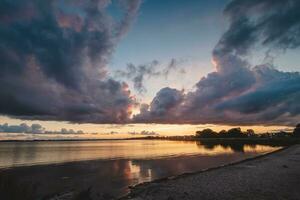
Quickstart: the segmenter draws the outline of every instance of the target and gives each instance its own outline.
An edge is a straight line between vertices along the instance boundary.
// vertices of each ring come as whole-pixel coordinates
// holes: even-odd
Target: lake
[[[245,145],[241,144],[229,145],[206,145],[193,141],[139,140],[104,140],[100,141],[51,141],[29,142],[0,142],[0,179],[5,180],[12,180],[19,185],[33,186],[37,198],[59,194],[74,193],[90,188],[93,199],[111,199],[122,196],[129,191],[128,186],[134,185],[140,183],[189,172],[193,172],[234,162],[259,155],[276,150],[281,147],[274,147],[263,145]]]

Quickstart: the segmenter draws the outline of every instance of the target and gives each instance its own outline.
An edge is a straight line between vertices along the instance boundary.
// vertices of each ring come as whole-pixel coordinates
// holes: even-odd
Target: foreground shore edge
[[[300,192],[298,188],[300,184],[300,145],[293,145],[293,146],[252,158],[247,159],[239,162],[213,168],[194,173],[183,174],[175,177],[170,177],[151,182],[143,183],[132,187],[130,193],[120,199],[145,200],[158,200],[162,199],[166,200],[185,199],[193,200],[200,199],[300,199]]]

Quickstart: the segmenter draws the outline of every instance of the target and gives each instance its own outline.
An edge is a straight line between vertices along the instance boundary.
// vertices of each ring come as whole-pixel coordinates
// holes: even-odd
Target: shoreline
[[[206,175],[209,173],[215,174],[223,170],[228,171],[236,171],[234,168],[239,168],[243,165],[251,165],[256,162],[260,162],[265,159],[274,161],[273,157],[279,156],[282,154],[290,154],[289,150],[290,151],[297,151],[298,158],[300,158],[300,145],[292,145],[267,153],[250,158],[216,167],[206,169],[195,172],[189,173],[185,173],[175,176],[168,177],[148,182],[141,183],[130,187],[130,192],[126,195],[120,198],[119,200],[126,200],[130,199],[134,200],[149,199],[182,199],[182,194],[179,198],[177,193],[176,195],[168,190],[165,191],[158,189],[161,193],[165,195],[164,198],[158,197],[160,196],[150,192],[154,188],[167,187],[171,185],[180,185],[179,182],[185,182],[194,188],[200,185],[194,185],[186,179],[201,179],[201,175]],[[224,199],[235,199],[235,196],[229,196],[229,198],[221,198]],[[198,196],[194,198],[190,197],[186,199],[198,199]],[[208,177],[208,180],[216,178],[217,177]],[[295,175],[300,177],[300,171]],[[300,169],[300,165],[299,163],[296,168]],[[183,195],[188,194],[187,192],[183,192]],[[288,165],[283,165],[284,169]],[[207,198],[202,199],[215,199],[214,198]],[[202,192],[195,191],[197,194]],[[300,163],[300,159],[296,161]],[[298,197],[300,197],[300,191]],[[272,199],[277,199],[276,197]],[[300,184],[300,178],[299,181]]]
[[[287,149],[293,147],[291,146],[286,146],[271,152],[268,152],[263,154],[248,158],[238,161],[229,163],[222,165],[205,169],[203,169],[199,171],[192,172],[188,172],[173,176],[166,177],[162,178],[147,182],[143,182],[135,185],[129,186],[130,192],[127,194],[119,198],[118,200],[126,200],[131,198],[131,192],[140,187],[143,187],[152,184],[164,182],[170,180],[174,180],[187,177],[187,176],[191,176],[196,175],[210,171],[216,170],[232,166],[241,164],[247,162],[262,158],[279,152],[287,150]]]

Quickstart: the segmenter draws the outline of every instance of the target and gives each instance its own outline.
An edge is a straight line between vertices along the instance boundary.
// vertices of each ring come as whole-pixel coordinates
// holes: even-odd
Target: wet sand
[[[278,199],[299,200],[300,196],[300,145],[295,145],[288,148],[267,155],[218,168],[191,174],[182,175],[177,177],[141,184],[131,189],[131,193],[122,199],[143,200],[180,200],[184,199],[189,200],[207,200],[220,199],[224,200],[241,199],[261,199],[274,200]]]

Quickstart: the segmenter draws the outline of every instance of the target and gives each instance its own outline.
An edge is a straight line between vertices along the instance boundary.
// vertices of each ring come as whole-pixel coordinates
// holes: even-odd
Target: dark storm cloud
[[[300,107],[298,100],[300,97],[300,74],[296,72],[292,73],[285,72],[281,72],[269,66],[258,66],[253,69],[253,73],[256,75],[257,79],[256,85],[254,89],[238,96],[227,100],[218,105],[217,111],[228,111],[233,113],[236,112],[245,116],[245,118],[254,123],[258,123],[266,121],[270,121],[270,123],[287,124],[293,125],[299,122]]]
[[[272,125],[293,125],[298,123],[300,114],[300,106],[298,102],[300,95],[300,74],[296,72],[291,73],[279,71],[268,65],[258,66],[251,70],[231,72],[226,75],[220,72],[214,72],[209,74],[197,83],[195,91],[184,94],[180,91],[175,89],[170,93],[165,93],[163,89],[157,94],[150,105],[145,104],[141,106],[140,114],[134,116],[134,121],[139,122],[172,123],[192,123],[190,124],[207,123],[241,125],[267,124]],[[174,94],[181,94],[179,98],[173,98]]]
[[[159,123],[169,119],[173,119],[176,115],[179,106],[183,100],[184,94],[183,96],[183,91],[178,91],[178,90],[167,87],[162,89],[156,94],[156,96],[152,101],[150,105],[144,104],[141,105],[140,110],[140,114],[136,115],[133,119],[137,122],[155,122]]]
[[[221,38],[214,52],[215,55],[233,53],[240,55],[246,54],[250,48],[257,44],[266,45],[270,48],[279,48],[283,49],[292,48],[297,48],[300,44],[300,2],[297,0],[288,0],[284,1],[278,0],[234,0],[229,3],[224,11],[225,16],[228,16],[230,22],[230,26],[228,30]]]
[[[130,113],[130,108],[133,102],[126,84],[108,78],[106,72],[106,65],[117,42],[127,31],[138,11],[140,1],[119,0],[119,6],[123,13],[123,18],[117,21],[107,14],[107,8],[112,2],[108,0],[68,1],[59,0],[49,1],[37,1],[33,0],[23,1],[19,0],[13,1],[4,0],[0,2],[0,94],[0,113],[14,117],[26,119],[57,120],[62,120],[79,122],[116,123],[127,121]]]
[[[229,3],[224,12],[229,18],[229,29],[223,35],[213,51],[213,60],[216,65],[216,71],[211,73],[204,77],[197,83],[194,91],[182,95],[183,101],[173,104],[172,109],[177,111],[174,112],[163,113],[160,117],[160,123],[192,123],[241,124],[269,124],[294,125],[298,123],[300,118],[300,106],[298,102],[300,98],[300,74],[297,72],[283,72],[278,70],[269,64],[265,64],[253,67],[247,62],[246,57],[251,52],[252,48],[257,46],[266,48],[268,52],[274,50],[283,50],[297,48],[300,44],[300,1],[296,0],[289,0],[285,1],[277,0],[234,0]],[[156,122],[157,118],[150,114],[152,109],[156,110],[154,105],[144,105],[141,109],[141,113],[133,117],[136,121],[149,122]],[[160,97],[159,91],[154,100]]]
[[[147,91],[144,82],[146,78],[148,79],[152,77],[163,77],[166,79],[168,78],[169,74],[175,71],[179,72],[181,74],[185,74],[185,70],[181,67],[178,66],[184,61],[180,60],[177,60],[173,58],[166,66],[162,66],[157,60],[153,60],[152,62],[146,64],[140,65],[135,65],[131,63],[127,64],[127,66],[125,70],[117,70],[114,75],[118,78],[125,78],[133,82],[134,89],[140,93],[143,93]]]

